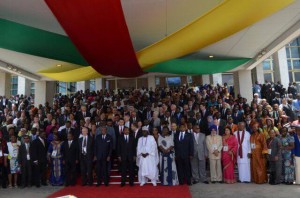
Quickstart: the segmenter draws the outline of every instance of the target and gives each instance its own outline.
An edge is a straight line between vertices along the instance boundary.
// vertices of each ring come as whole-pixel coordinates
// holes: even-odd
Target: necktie
[[[26,143],[26,153],[29,154],[29,145],[30,144]]]
[[[71,141],[69,141],[69,149],[71,145]]]
[[[183,133],[181,131],[180,136],[180,141],[184,140],[183,139]]]
[[[103,136],[102,134],[102,140],[106,139],[105,138],[104,134]]]
[[[86,113],[84,112],[83,111],[83,116],[86,117]]]
[[[84,139],[83,147],[86,147],[87,143],[86,138],[85,136]]]

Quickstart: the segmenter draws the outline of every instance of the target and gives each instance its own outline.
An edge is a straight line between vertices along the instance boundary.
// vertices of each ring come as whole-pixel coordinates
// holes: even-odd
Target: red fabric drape
[[[72,41],[91,66],[101,74],[106,75],[110,75],[122,77],[134,77],[144,74],[138,63],[132,44],[124,16],[120,0],[45,0],[47,4],[56,17],[59,22]]]

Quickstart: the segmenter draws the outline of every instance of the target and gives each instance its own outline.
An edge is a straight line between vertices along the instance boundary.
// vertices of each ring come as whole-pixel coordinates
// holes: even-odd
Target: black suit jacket
[[[47,155],[48,147],[47,142],[48,141],[44,140],[45,147],[43,144],[39,138],[39,137],[33,141],[32,144],[32,157],[31,159],[34,163],[34,161],[38,161],[38,163],[47,163]]]
[[[86,111],[86,116],[84,117],[82,112],[80,110],[76,115],[77,119],[76,119],[79,124],[80,122],[80,120],[84,120],[85,117],[91,117],[91,113],[88,111]]]
[[[101,134],[96,137],[96,139],[94,149],[95,157],[96,155],[97,160],[102,160],[106,159],[106,158],[111,156],[112,153],[113,143],[112,137],[108,134],[106,134],[104,141],[102,138],[102,134]]]
[[[86,152],[87,160],[91,160],[92,162],[94,154],[94,150],[93,146],[94,144],[93,137],[89,136],[88,135],[87,146],[87,150]],[[81,159],[83,141],[83,137],[80,137],[78,143],[79,141],[79,159]]]
[[[67,141],[67,134],[68,136],[67,129],[65,128],[61,130],[60,135],[61,141]],[[74,137],[78,136],[77,135],[76,133],[75,135],[75,129],[71,128],[70,128],[69,132],[73,133]]]
[[[180,132],[179,132],[174,136],[175,152],[176,157],[183,158],[187,158],[194,155],[194,151],[193,136],[192,134],[185,132],[185,133],[184,137],[182,141],[179,141]]]
[[[119,158],[120,156],[122,161],[127,159],[129,160],[133,160],[133,157],[136,156],[136,149],[135,142],[135,138],[131,135],[127,136],[129,137],[128,143],[126,140],[125,142],[125,135],[122,135],[119,139],[118,143],[118,147],[117,151]]]
[[[78,141],[74,140],[72,142],[70,147],[69,148],[68,140],[66,140],[65,142],[64,140],[63,147],[63,151],[62,149],[63,155],[63,159],[67,162],[75,163],[76,161],[77,159],[78,161],[79,155],[79,146]]]
[[[21,164],[25,163],[27,160],[27,153],[25,143],[22,143],[19,149],[18,158],[18,162]],[[33,150],[32,149],[32,145],[33,144],[29,143],[29,153],[30,157],[32,157]],[[31,159],[29,160],[32,161]]]

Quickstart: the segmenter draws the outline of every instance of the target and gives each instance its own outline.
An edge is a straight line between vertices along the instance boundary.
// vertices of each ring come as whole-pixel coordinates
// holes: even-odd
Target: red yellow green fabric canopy
[[[1,19],[0,24],[0,47],[24,53],[73,63],[66,69],[52,69],[46,68],[39,73],[59,81],[80,81],[108,75],[124,77],[133,77],[141,75],[145,72],[158,72],[182,74],[203,74],[224,72],[234,68],[244,63],[250,59],[210,60],[197,60],[177,59],[183,56],[215,43],[239,31],[270,15],[292,3],[295,0],[249,0],[245,1],[237,0],[225,0],[213,9],[186,26],[171,35],[156,43],[136,53],[134,51],[122,9],[120,0],[92,0],[88,1],[80,0],[45,0],[57,19],[65,30],[68,36],[56,34]]]

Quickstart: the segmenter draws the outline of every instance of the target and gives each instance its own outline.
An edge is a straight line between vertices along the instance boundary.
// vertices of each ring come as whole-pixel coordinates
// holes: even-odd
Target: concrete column
[[[207,84],[211,84],[210,77],[210,75],[202,75],[202,83],[203,85]]]
[[[97,92],[99,89],[99,91],[104,88],[104,79],[102,78],[99,78],[95,79],[95,86]]]
[[[90,81],[88,80],[86,81],[81,81],[76,83],[76,90],[78,91],[82,91],[80,90],[84,91],[88,89],[90,89]]]
[[[284,47],[281,49],[273,55],[274,67],[274,81],[276,82],[280,81],[283,86],[283,87],[287,88],[289,83],[289,76],[287,60],[286,51],[285,47]]]
[[[147,79],[148,81],[148,87],[149,91],[151,87],[153,91],[154,89],[155,91],[156,85],[155,80],[155,76],[154,75],[150,75],[150,77],[149,75]]]
[[[56,81],[38,81],[36,82],[35,83],[35,106],[37,106],[40,104],[44,105],[46,103],[44,102],[49,102],[50,105],[52,105],[54,96],[55,96],[57,87]]]
[[[213,74],[209,75],[211,84],[215,85],[220,84],[218,85],[222,85],[222,73],[216,73],[218,74]]]
[[[9,98],[11,94],[11,74],[4,72],[0,72],[0,96],[6,96],[6,98]]]
[[[264,63],[261,63],[258,65],[252,70],[253,74],[253,84],[256,81],[258,81],[259,84],[263,84],[265,80],[264,79],[263,64]]]
[[[251,70],[240,70],[235,72],[234,73],[234,89],[235,95],[236,97],[239,93],[243,98],[246,98],[248,103],[249,103],[253,100],[252,83]]]
[[[29,80],[23,77],[19,76],[18,77],[18,95],[23,95],[30,96],[31,88],[31,80]]]

